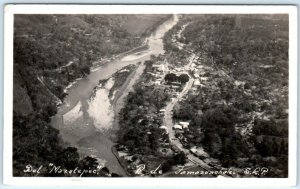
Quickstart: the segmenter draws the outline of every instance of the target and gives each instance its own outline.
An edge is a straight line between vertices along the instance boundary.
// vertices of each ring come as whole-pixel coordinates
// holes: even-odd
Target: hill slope
[[[121,15],[15,15],[14,19],[14,59],[13,124],[13,159],[14,163],[13,168],[13,172],[15,176],[33,176],[24,172],[25,166],[29,164],[36,167],[42,165],[46,165],[51,162],[58,163],[64,167],[71,169],[79,165],[84,161],[89,161],[91,166],[95,166],[93,158],[80,160],[76,148],[70,148],[64,149],[61,145],[58,131],[49,124],[51,116],[55,115],[57,110],[57,104],[61,102],[66,95],[64,91],[65,87],[77,78],[83,77],[89,73],[93,62],[105,58],[124,52],[141,45],[145,37],[150,34],[149,32],[164,20],[168,18],[168,15],[129,15],[125,17]],[[47,170],[43,170],[40,175],[46,175]],[[134,28],[134,23],[139,23]]]

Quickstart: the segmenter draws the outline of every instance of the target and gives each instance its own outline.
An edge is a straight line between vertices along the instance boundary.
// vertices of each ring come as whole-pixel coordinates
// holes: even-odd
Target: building
[[[161,72],[165,72],[166,70],[166,69],[165,65],[161,63],[162,64],[153,64],[152,66],[156,71]]]
[[[156,80],[152,83],[155,85],[161,85],[161,80]]]
[[[188,129],[189,123],[190,122],[179,122],[179,125],[181,125],[183,129]]]
[[[168,128],[165,126],[160,126],[159,128],[165,131],[166,134],[170,133],[168,132]]]
[[[193,75],[195,78],[199,78],[200,77],[198,73],[194,73]]]
[[[245,83],[246,82],[235,80],[234,83],[235,86],[237,87],[241,86],[244,87]]]
[[[171,89],[173,89],[177,90],[181,87],[179,86],[171,85]]]
[[[173,127],[174,130],[182,130],[182,126],[177,124],[176,123]]]
[[[195,79],[194,81],[194,85],[199,86],[202,84],[200,82],[199,79]]]
[[[151,72],[146,72],[149,74],[153,76],[156,76],[156,74]]]
[[[202,147],[197,147],[195,146],[191,148],[190,151],[191,153],[198,157],[202,159],[208,158],[209,156],[204,150]]]
[[[200,77],[200,81],[202,82],[206,82],[208,79],[208,77]]]

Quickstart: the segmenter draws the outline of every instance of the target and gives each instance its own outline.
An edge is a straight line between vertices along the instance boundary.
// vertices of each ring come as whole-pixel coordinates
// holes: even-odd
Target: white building
[[[197,78],[199,78],[200,77],[198,73],[194,73],[194,77]]]
[[[168,128],[165,126],[160,126],[159,128],[163,130],[165,130],[166,134],[170,133],[168,132]]]
[[[155,80],[154,83],[154,85],[161,85],[161,80]]]
[[[191,153],[198,157],[207,158],[210,156],[208,155],[207,152],[206,153],[202,147],[197,147],[195,146],[191,148],[190,151]]]
[[[202,84],[200,82],[199,79],[195,79],[194,81],[194,85],[199,86]]]
[[[165,109],[161,109],[160,112],[161,113],[165,113],[167,111]]]
[[[173,127],[173,129],[178,130],[182,130],[182,126],[177,124],[176,123]]]
[[[200,81],[202,82],[206,82],[208,79],[208,77],[200,77]]]
[[[183,129],[187,129],[189,125],[189,122],[179,122],[180,126],[181,125]]]

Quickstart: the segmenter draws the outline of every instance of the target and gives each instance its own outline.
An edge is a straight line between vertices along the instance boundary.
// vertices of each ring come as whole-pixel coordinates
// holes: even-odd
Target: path
[[[174,107],[176,103],[182,99],[188,92],[192,87],[193,85],[194,80],[189,73],[190,68],[193,61],[197,56],[191,51],[183,48],[180,49],[192,54],[191,55],[189,62],[185,67],[185,69],[187,73],[190,77],[189,81],[186,83],[183,89],[175,99],[169,102],[165,108],[165,113],[163,121],[163,124],[168,128],[169,134],[170,143],[181,151],[183,151],[186,155],[189,161],[202,168],[205,170],[210,170],[213,168],[202,160],[192,154],[188,149],[184,148],[182,144],[175,136],[175,130],[173,130],[173,125],[174,125],[172,117],[172,112]]]

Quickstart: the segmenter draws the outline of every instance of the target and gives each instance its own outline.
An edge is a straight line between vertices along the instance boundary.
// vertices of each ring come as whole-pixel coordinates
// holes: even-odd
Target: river
[[[76,82],[68,91],[68,95],[64,100],[63,104],[58,109],[58,113],[51,119],[52,126],[56,128],[60,131],[60,135],[66,146],[70,145],[78,148],[78,151],[81,157],[90,156],[97,158],[102,163],[112,172],[125,176],[125,172],[112,152],[111,148],[114,144],[108,131],[112,128],[113,121],[107,120],[107,117],[99,114],[105,123],[106,130],[99,129],[99,118],[96,123],[95,116],[90,116],[97,114],[91,107],[99,107],[99,110],[103,109],[107,109],[109,105],[106,99],[102,99],[98,97],[98,99],[91,101],[90,97],[93,91],[94,87],[98,85],[99,80],[106,79],[119,70],[130,64],[136,64],[150,59],[150,55],[164,54],[162,39],[165,33],[173,27],[178,21],[177,15],[175,15],[158,27],[148,39],[149,49],[140,52],[136,52],[107,63],[88,75],[88,76]],[[120,99],[115,104],[113,110],[120,110],[124,104],[123,102],[128,91],[130,91],[134,82],[143,73],[144,65],[142,62],[139,66],[132,77],[132,81],[128,82],[124,90],[124,94],[120,95]]]

